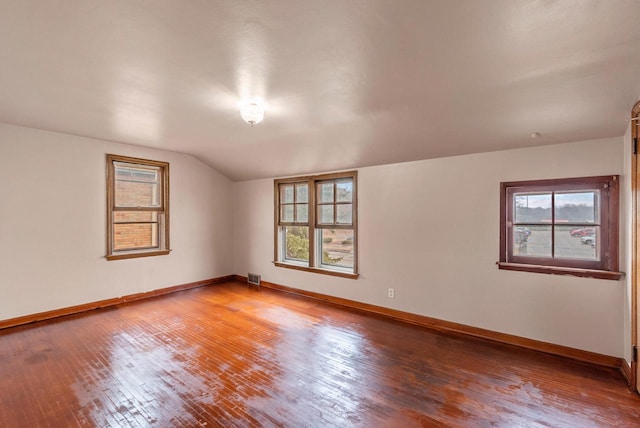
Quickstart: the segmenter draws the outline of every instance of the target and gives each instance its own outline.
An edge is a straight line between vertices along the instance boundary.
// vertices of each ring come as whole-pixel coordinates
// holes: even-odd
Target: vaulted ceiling
[[[624,135],[633,103],[640,97],[640,3],[636,0],[308,0],[135,0],[84,0],[48,1],[0,0],[0,122],[192,154],[234,180],[292,175],[430,158]],[[237,107],[241,99],[252,96],[263,97],[268,104],[264,122],[252,127],[242,121]]]

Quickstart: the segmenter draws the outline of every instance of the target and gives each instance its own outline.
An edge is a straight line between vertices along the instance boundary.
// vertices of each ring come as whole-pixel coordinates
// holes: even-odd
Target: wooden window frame
[[[357,170],[344,172],[318,175],[293,177],[274,180],[274,266],[353,279],[358,279],[358,243],[357,220]],[[317,219],[318,204],[316,196],[317,184],[324,181],[338,180],[344,178],[353,180],[352,221],[350,225],[344,224],[318,224]],[[334,229],[346,229],[353,230],[353,238],[354,258],[353,269],[332,267],[317,261],[316,231],[327,228]],[[301,184],[305,182],[308,186],[308,213],[307,222],[296,222],[296,217],[294,212],[294,222],[280,222],[280,215],[281,210],[280,191],[280,185]],[[300,226],[308,227],[309,243],[309,261],[307,265],[285,261],[281,259],[281,227]],[[294,198],[298,195],[294,186]],[[336,219],[334,207],[334,223]],[[336,197],[334,188],[334,199]]]
[[[169,163],[165,162],[111,154],[106,154],[107,165],[106,182],[107,210],[106,253],[105,257],[108,261],[134,258],[165,255],[170,254],[170,246],[169,187]],[[161,172],[161,179],[159,183],[161,198],[161,203],[159,207],[116,207],[115,168],[115,163],[124,163],[149,167],[158,168]],[[116,250],[114,244],[114,213],[119,211],[150,212],[156,212],[160,219],[158,226],[158,246],[149,248]]]
[[[619,175],[605,176],[511,182],[503,182],[500,186],[501,195],[500,202],[500,258],[497,264],[500,269],[552,274],[558,274],[605,279],[618,280],[625,275],[618,271],[619,233]],[[514,223],[513,195],[516,191],[525,193],[530,192],[548,193],[587,190],[590,189],[600,189],[599,223],[600,231],[599,260],[586,260],[556,257],[553,253],[551,257],[520,256],[513,254],[512,248]],[[553,242],[555,219],[554,209],[552,204],[552,219],[550,223]],[[586,222],[583,227],[590,227]]]

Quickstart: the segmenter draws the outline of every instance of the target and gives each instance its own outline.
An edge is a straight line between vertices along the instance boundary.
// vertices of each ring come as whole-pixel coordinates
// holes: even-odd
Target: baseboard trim
[[[628,362],[624,359],[622,359],[620,367],[620,371],[625,379],[627,383],[627,385],[631,388],[633,388],[632,383],[632,378],[631,367]]]
[[[285,286],[265,281],[261,281],[262,287],[289,293],[322,301],[377,315],[443,332],[465,335],[537,351],[570,359],[581,362],[624,371],[622,358],[615,357],[583,350],[522,337],[438,319],[374,305]],[[247,282],[246,277],[235,274],[234,279],[241,282]]]
[[[178,285],[140,293],[132,294],[120,297],[102,300],[74,306],[22,316],[4,320],[0,320],[0,330],[8,328],[31,323],[79,313],[97,309],[155,297],[199,287],[222,283],[231,281],[235,279],[234,275],[220,277]]]

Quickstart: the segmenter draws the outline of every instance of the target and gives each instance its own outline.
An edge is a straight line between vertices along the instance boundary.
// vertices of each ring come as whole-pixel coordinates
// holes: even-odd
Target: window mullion
[[[333,225],[337,225],[337,183],[335,180],[333,183]]]
[[[293,188],[293,222],[296,223],[297,223],[298,218],[297,213],[297,187],[294,183]]]
[[[308,200],[309,206],[308,213],[309,231],[308,229],[309,243],[309,267],[316,267],[315,251],[316,219],[316,213],[317,209],[316,202],[316,185],[315,180],[312,179],[308,181]]]
[[[551,258],[555,260],[555,229],[556,231],[555,222],[555,193],[553,190],[551,193]]]
[[[131,206],[133,207],[114,207],[113,206],[112,211],[117,212],[156,212],[161,213],[165,211],[164,208],[160,207],[135,207]]]
[[[159,221],[114,221],[114,224],[122,225],[131,224],[159,224]]]
[[[507,236],[505,244],[505,255],[506,259],[510,261],[513,253],[513,230],[516,218],[515,219],[514,205],[515,207],[514,200],[513,189],[507,189],[507,199],[506,203],[507,207],[505,229],[504,234],[505,232]]]

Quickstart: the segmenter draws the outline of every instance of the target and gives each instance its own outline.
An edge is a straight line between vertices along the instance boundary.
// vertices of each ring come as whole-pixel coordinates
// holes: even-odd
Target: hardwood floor
[[[627,390],[621,375],[615,370],[596,367],[510,346],[441,333],[270,290],[255,290],[237,282],[195,289],[148,300],[0,331],[0,427],[231,427],[276,426],[299,427],[409,427],[413,426],[588,427],[640,427],[640,396]]]

